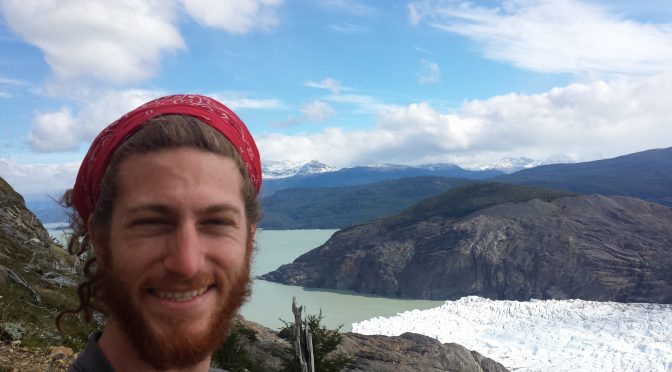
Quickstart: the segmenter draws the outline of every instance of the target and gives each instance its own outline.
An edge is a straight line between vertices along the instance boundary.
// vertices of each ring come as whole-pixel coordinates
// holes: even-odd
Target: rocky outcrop
[[[340,231],[324,244],[261,278],[267,280],[300,286],[339,289],[387,296],[447,300],[473,295],[495,299],[523,300],[573,298],[602,301],[672,303],[672,223],[672,208],[628,197],[584,196],[568,196],[536,188],[497,184],[482,184],[459,188],[423,202],[397,216]]]
[[[49,234],[32,212],[27,209],[23,198],[10,187],[4,180],[0,178],[0,306],[2,313],[3,328],[21,329],[20,341],[14,332],[0,332],[0,340],[27,342],[34,345],[43,345],[56,344],[62,341],[62,336],[57,332],[54,321],[57,313],[66,307],[73,307],[75,303],[75,287],[80,278],[75,272],[76,260],[51,238]],[[71,330],[75,333],[86,334],[86,327],[78,320],[73,320],[67,324],[73,326]]]
[[[71,348],[63,347],[26,347],[11,343],[0,343],[0,371],[14,372],[35,371],[58,372],[66,372],[71,364],[74,362],[75,356]]]
[[[344,341],[338,350],[351,358],[351,362],[344,371],[392,371],[397,372],[430,371],[498,372],[507,371],[501,364],[483,356],[475,351],[471,351],[460,345],[453,343],[442,344],[438,341],[423,335],[412,333],[405,333],[399,336],[393,337],[378,335],[364,335],[352,333],[345,333]]]
[[[497,372],[508,371],[504,366],[474,351],[470,351],[460,345],[452,343],[442,344],[436,340],[422,335],[411,333],[405,333],[396,337],[376,335],[364,335],[352,333],[344,333],[342,342],[334,353],[341,353],[351,360],[343,371],[375,371],[398,372],[425,371],[452,371]],[[252,329],[256,332],[255,340],[245,339],[244,349],[255,363],[264,371],[278,371],[282,369],[282,356],[289,357],[287,349],[290,343],[279,337],[277,333],[258,324],[240,318],[239,321],[246,327]]]

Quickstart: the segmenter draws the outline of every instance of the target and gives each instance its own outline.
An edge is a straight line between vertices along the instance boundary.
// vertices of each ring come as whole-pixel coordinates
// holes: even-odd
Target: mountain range
[[[672,207],[672,147],[660,149],[653,149],[608,159],[580,163],[543,165],[511,174],[491,179],[500,182],[531,185],[588,194],[620,195],[636,197]]]
[[[263,218],[259,227],[278,230],[297,229],[324,229],[343,228],[366,222],[373,219],[397,213],[421,200],[441,193],[458,186],[473,182],[474,181],[462,178],[434,177],[412,177],[382,181],[371,184],[351,186],[284,189],[262,199]]]
[[[261,223],[261,227],[278,229],[343,228],[399,212],[422,199],[437,195],[455,186],[486,181],[462,178],[447,178],[442,181],[440,177],[409,177],[353,186],[321,187],[306,187],[282,189],[262,199],[264,218]],[[582,163],[546,165],[488,179],[506,183],[532,185],[584,194],[598,194],[632,196],[672,207],[672,148],[641,152],[610,159]],[[435,165],[422,168],[431,171],[449,170],[454,169],[452,165]],[[329,183],[322,178],[334,176],[332,172],[311,177],[313,183]],[[284,181],[301,183],[305,178],[292,178]],[[380,169],[401,169],[395,166]]]
[[[506,174],[495,170],[474,171],[464,169],[456,165],[450,164],[433,164],[421,166],[414,166],[386,164],[371,166],[360,166],[341,169],[334,171],[275,179],[264,180],[262,187],[262,197],[271,195],[280,190],[292,188],[304,188],[350,186],[374,183],[379,181],[409,177],[434,176],[472,179],[476,181]]]

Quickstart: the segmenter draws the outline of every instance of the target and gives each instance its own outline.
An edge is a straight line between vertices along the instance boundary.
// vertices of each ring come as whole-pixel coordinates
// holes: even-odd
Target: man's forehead
[[[217,154],[200,150],[187,148],[180,148],[133,155],[121,162],[117,176],[118,197],[132,204],[132,208],[143,205],[162,205],[169,206],[182,203],[193,204],[200,209],[222,210],[234,208],[238,209],[242,208],[243,202],[242,186],[243,177],[238,167],[232,158]]]

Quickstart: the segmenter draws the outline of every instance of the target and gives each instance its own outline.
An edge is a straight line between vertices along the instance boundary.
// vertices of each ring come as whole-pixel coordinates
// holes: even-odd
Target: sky
[[[263,161],[320,161],[336,168],[385,163],[416,165],[447,162],[471,169],[523,157],[546,163],[589,161],[672,145],[672,4],[667,0],[549,0],[475,1],[431,0],[411,1],[305,0],[0,0],[0,175],[29,199],[58,194],[73,184],[80,163],[94,137],[105,126],[146,101],[168,94],[195,93],[212,96],[233,109],[245,122],[256,139]]]

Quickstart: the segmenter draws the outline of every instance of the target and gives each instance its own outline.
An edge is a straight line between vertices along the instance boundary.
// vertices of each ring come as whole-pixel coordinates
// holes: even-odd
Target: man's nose
[[[164,268],[170,272],[185,278],[190,278],[196,275],[203,268],[205,261],[202,250],[202,246],[199,243],[199,236],[198,231],[195,225],[190,223],[185,222],[178,225],[176,229],[175,240],[171,243],[164,261]]]

